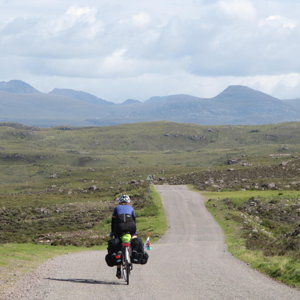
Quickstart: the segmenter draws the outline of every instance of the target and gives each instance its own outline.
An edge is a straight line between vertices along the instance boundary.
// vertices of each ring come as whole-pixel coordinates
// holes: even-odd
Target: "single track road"
[[[199,193],[191,191],[186,186],[174,186],[162,185],[155,188],[161,194],[168,220],[169,228],[165,236],[157,243],[153,245],[153,250],[149,251],[149,259],[148,264],[143,266],[135,265],[130,278],[130,283],[128,287],[123,280],[118,280],[115,276],[115,268],[107,267],[104,258],[107,251],[90,251],[60,256],[50,260],[39,267],[37,271],[18,283],[13,293],[7,296],[7,299],[44,299],[58,300],[95,299],[173,299],[210,299],[223,300],[227,299],[280,300],[300,300],[300,291],[286,286],[271,279],[250,268],[227,252],[222,231],[205,208],[203,199]]]

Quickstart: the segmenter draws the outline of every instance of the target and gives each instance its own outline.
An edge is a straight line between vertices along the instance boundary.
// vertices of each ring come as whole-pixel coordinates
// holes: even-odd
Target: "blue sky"
[[[129,98],[144,100],[152,96],[159,96],[183,93],[201,97],[212,97],[219,93],[229,85],[236,84],[246,85],[265,92],[279,98],[300,98],[300,1],[288,0],[164,0],[127,0],[63,0],[0,0],[0,81],[7,81],[13,79],[22,79],[42,91],[48,92],[54,88],[68,88],[86,91],[111,101],[120,102]]]

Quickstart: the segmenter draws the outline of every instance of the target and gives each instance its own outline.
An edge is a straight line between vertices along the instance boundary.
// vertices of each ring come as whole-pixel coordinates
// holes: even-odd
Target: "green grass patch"
[[[137,227],[140,234],[143,238],[150,236],[152,241],[156,241],[164,234],[167,229],[167,222],[159,192],[158,194],[152,184],[150,187],[150,193],[148,197],[149,204],[145,208],[140,211],[137,211]]]
[[[292,219],[280,222],[276,219],[276,211],[274,207],[278,206],[281,211],[283,206],[288,213],[289,206],[297,205],[300,194],[298,191],[250,191],[244,192],[239,191],[237,192],[204,192],[203,195],[207,198],[206,206],[223,229],[228,249],[233,255],[249,264],[252,267],[270,276],[275,279],[295,287],[300,287],[300,271],[299,246],[299,232],[297,238],[297,219],[294,223]],[[255,215],[251,215],[251,207],[255,202],[251,203],[252,199],[260,199],[260,204],[255,207]],[[264,204],[273,209],[270,216],[265,216],[262,208]],[[247,206],[245,201],[250,201]],[[262,239],[261,244],[258,242]],[[265,226],[270,224],[273,226]],[[276,254],[279,251],[280,255]]]
[[[288,191],[268,190],[263,191],[259,190],[258,191],[254,190],[248,190],[246,191],[235,191],[209,192],[205,192],[201,193],[205,196],[206,199],[212,198],[217,199],[221,199],[230,198],[234,203],[234,204],[238,205],[242,203],[248,199],[252,197],[257,198],[264,199],[267,201],[273,199],[273,200],[288,199],[299,199],[300,197],[300,191],[286,190]]]
[[[106,242],[101,246],[88,248],[84,247],[65,246],[38,245],[29,243],[19,244],[14,243],[4,244],[0,244],[0,284],[1,282],[0,294],[7,288],[11,287],[14,282],[27,272],[31,271],[44,261],[55,256],[74,252],[98,249],[106,249]],[[163,207],[159,193],[156,192],[154,186],[151,186],[149,192],[146,196],[145,205],[141,208],[137,208],[137,226],[140,236],[144,239],[150,236],[153,243],[164,234],[167,228],[167,223]],[[108,240],[108,234],[110,231],[110,227],[111,217],[107,217],[103,221],[93,228],[94,232],[98,232]]]

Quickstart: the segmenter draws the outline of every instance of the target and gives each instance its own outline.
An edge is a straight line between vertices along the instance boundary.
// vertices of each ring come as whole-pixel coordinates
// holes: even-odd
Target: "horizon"
[[[289,100],[295,100],[300,99],[300,97],[290,98],[278,98],[274,96],[267,93],[265,93],[257,89],[255,89],[245,85],[228,85],[227,87],[217,94],[211,97],[204,97],[200,95],[186,94],[179,94],[157,95],[153,95],[146,99],[142,99],[132,98],[122,99],[118,102],[111,101],[107,99],[104,98],[100,95],[93,94],[83,90],[79,90],[71,88],[57,88],[55,87],[48,91],[42,91],[37,88],[28,82],[25,81],[20,79],[12,79],[8,81],[0,81],[0,83],[21,82],[26,84],[35,89],[43,94],[49,94],[55,90],[56,89],[67,90],[86,93],[92,96],[94,96],[100,99],[111,102],[115,104],[121,104],[129,100],[132,100],[142,102],[142,103],[152,98],[159,97],[163,98],[166,97],[179,96],[179,95],[195,97],[201,99],[211,99],[221,94],[231,87],[242,87],[246,89],[249,89],[254,91],[263,93],[267,95],[282,101]]]
[[[229,85],[243,85],[263,92],[279,99],[292,99],[300,96],[300,66],[296,59],[300,50],[298,38],[300,31],[300,4],[294,1],[228,0],[187,0],[183,5],[181,1],[165,2],[155,0],[150,3],[145,3],[135,0],[128,3],[118,0],[105,0],[100,2],[93,0],[67,0],[63,2],[56,0],[40,3],[35,0],[29,0],[25,3],[20,0],[0,0],[1,7],[0,18],[0,44],[2,49],[0,57],[1,68],[0,77],[7,81],[13,78],[21,78],[44,93],[55,88],[77,89],[119,104],[122,99],[138,99],[145,100],[155,95],[188,94],[209,98],[222,92]]]

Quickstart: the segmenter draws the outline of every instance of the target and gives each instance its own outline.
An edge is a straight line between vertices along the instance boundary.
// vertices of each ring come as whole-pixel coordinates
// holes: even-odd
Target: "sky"
[[[121,102],[127,99],[145,100],[152,96],[163,96],[177,94],[187,94],[200,97],[214,97],[230,85],[244,85],[264,92],[281,99],[300,98],[300,1],[289,0],[128,0],[0,0],[0,82],[15,79],[23,80],[43,92],[49,92],[55,88],[67,88],[84,91],[113,102]]]

